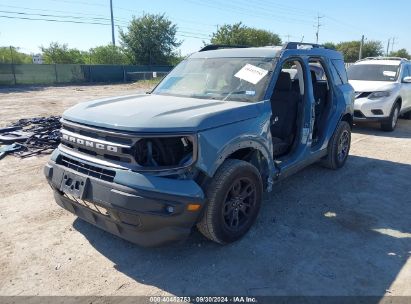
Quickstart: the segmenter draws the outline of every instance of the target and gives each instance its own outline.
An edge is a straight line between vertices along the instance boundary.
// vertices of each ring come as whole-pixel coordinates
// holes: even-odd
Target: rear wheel
[[[250,228],[254,222],[258,214],[260,208],[262,196],[262,179],[257,169],[252,165],[244,161],[232,159],[228,159],[223,163],[206,189],[208,203],[201,220],[197,225],[200,232],[206,237],[211,240],[221,244],[225,244],[233,242],[241,238]]]
[[[343,167],[348,157],[350,148],[351,140],[351,128],[347,121],[341,121],[338,125],[336,130],[334,134],[329,143],[328,150],[328,155],[321,164],[326,167],[334,170]]]
[[[394,131],[395,127],[396,127],[399,116],[400,110],[400,104],[397,102],[394,106],[392,110],[389,118],[387,122],[381,123],[381,130],[389,132]]]

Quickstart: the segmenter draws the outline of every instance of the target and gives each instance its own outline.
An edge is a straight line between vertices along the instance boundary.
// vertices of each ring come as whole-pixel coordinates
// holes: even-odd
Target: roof
[[[365,60],[363,61],[359,61],[354,64],[357,65],[387,65],[394,66],[398,66],[404,61],[396,60]]]
[[[266,58],[273,58],[278,57],[283,54],[293,56],[299,56],[303,55],[312,56],[322,56],[330,58],[343,60],[343,57],[341,53],[333,50],[328,49],[320,45],[294,42],[290,42],[282,46],[251,47],[237,46],[217,46],[219,45],[205,47],[202,51],[192,54],[189,58],[259,58],[257,57]]]
[[[261,47],[239,48],[231,48],[206,51],[198,52],[190,56],[190,58],[219,58],[224,57],[228,58],[243,57],[254,57],[273,58],[282,50],[282,46],[275,46],[271,47]]]
[[[393,66],[399,65],[402,63],[410,63],[410,61],[404,58],[394,57],[368,57],[363,59],[359,60],[355,63],[356,65],[360,64],[369,65],[376,65],[374,64],[383,65],[395,65]]]

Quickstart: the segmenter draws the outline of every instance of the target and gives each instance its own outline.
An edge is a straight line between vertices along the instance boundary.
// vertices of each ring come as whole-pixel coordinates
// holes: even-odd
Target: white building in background
[[[32,55],[32,58],[33,64],[43,64],[43,58],[41,54],[35,54],[37,55]]]

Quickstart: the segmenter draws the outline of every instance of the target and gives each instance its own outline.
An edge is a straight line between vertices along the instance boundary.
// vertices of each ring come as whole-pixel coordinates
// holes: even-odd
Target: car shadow
[[[0,94],[6,94],[23,93],[30,92],[41,91],[48,87],[49,86],[41,85],[18,85],[14,86],[0,86]]]
[[[411,165],[361,157],[351,156],[344,168],[338,171],[332,171],[313,165],[276,185],[272,194],[266,195],[260,214],[254,226],[242,240],[226,246],[221,246],[206,240],[196,231],[183,243],[161,248],[142,248],[103,231],[79,219],[75,220],[73,226],[84,235],[95,249],[114,263],[114,268],[140,283],[153,286],[175,295],[300,295],[309,296],[330,295],[355,296],[364,295],[377,297],[376,301],[389,291],[411,253],[411,195],[409,185]]]
[[[91,82],[87,83],[79,82],[78,83],[74,82],[75,83],[63,83],[47,84],[27,85],[21,84],[23,85],[5,86],[0,86],[0,94],[7,94],[22,93],[31,92],[42,91],[49,88],[68,87],[77,87],[82,88],[80,87],[97,86],[108,86],[106,85],[114,86],[118,85],[119,86],[124,85],[124,82],[107,83],[105,82]]]
[[[368,122],[358,123],[354,125],[352,132],[365,135],[370,135],[382,137],[403,138],[411,138],[410,128],[411,124],[411,120],[403,119],[399,119],[396,128],[393,132],[387,132],[380,130],[380,123]]]

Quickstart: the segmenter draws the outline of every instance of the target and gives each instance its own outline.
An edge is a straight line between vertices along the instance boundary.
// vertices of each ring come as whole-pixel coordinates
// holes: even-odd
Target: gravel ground
[[[394,133],[384,133],[372,125],[354,128],[351,156],[343,170],[332,171],[313,165],[275,186],[273,193],[266,195],[258,220],[245,238],[233,244],[223,247],[207,241],[196,230],[185,243],[154,249],[141,248],[102,231],[76,218],[56,205],[41,170],[49,157],[34,157],[22,160],[9,156],[0,161],[0,295],[239,295],[411,295],[411,121],[402,120]],[[113,95],[125,95],[142,91],[146,88],[133,85],[102,85],[96,86],[44,87],[36,88],[0,89],[0,125],[4,125],[19,118],[59,114],[66,108],[80,101]]]

